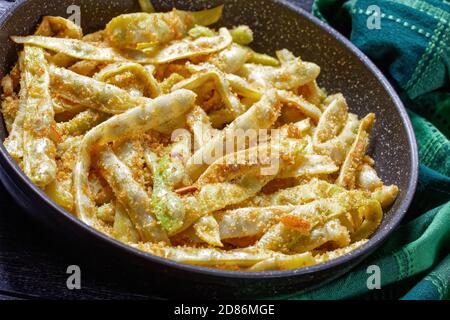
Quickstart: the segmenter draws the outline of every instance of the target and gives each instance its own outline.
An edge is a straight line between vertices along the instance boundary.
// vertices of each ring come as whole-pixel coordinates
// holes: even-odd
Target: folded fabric
[[[314,14],[349,37],[352,42],[371,58],[394,84],[408,109],[419,146],[420,167],[419,182],[416,194],[402,226],[371,256],[350,272],[338,279],[313,290],[276,297],[283,299],[346,299],[350,298],[379,299],[450,299],[450,293],[450,79],[450,2],[445,0],[379,0],[375,2],[370,0],[315,0],[313,7]],[[369,265],[378,265],[381,275],[381,289],[368,290],[367,280],[370,275],[367,271]]]

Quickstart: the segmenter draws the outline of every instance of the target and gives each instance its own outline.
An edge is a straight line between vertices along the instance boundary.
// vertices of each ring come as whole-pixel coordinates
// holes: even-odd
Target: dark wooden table
[[[71,253],[77,251],[59,237],[54,236],[46,229],[30,220],[13,201],[4,187],[0,183],[0,299],[34,299],[38,298],[51,299],[145,299],[170,297],[133,281],[123,281],[111,276],[113,270],[99,261],[97,267],[81,266],[82,281],[80,290],[68,290],[66,284],[67,277],[66,270],[69,265],[78,265],[77,254]],[[310,12],[312,0],[291,0]],[[0,15],[5,13],[4,4],[0,0]]]

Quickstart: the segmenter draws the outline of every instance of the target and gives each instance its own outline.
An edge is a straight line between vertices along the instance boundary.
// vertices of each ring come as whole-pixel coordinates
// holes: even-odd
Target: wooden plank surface
[[[67,290],[66,281],[67,277],[66,270],[69,265],[76,264],[76,257],[69,254],[70,250],[62,239],[49,235],[46,230],[29,219],[13,201],[1,183],[0,185],[0,299],[128,299],[147,299],[163,297],[158,292],[154,292],[149,288],[142,287],[135,283],[119,283],[110,276],[114,272],[103,266],[96,270],[92,268],[82,269],[82,290]],[[312,0],[291,0],[305,9],[310,11]],[[0,14],[5,13],[5,3],[0,0]]]

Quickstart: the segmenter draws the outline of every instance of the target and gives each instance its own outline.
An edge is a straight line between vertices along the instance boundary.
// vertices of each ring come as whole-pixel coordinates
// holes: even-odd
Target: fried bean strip
[[[289,251],[297,253],[305,252],[319,248],[320,246],[328,244],[332,247],[336,247],[340,248],[348,246],[351,242],[351,238],[348,229],[341,223],[339,219],[335,219],[328,221],[323,225],[319,226],[312,230],[309,236],[303,236],[299,238],[295,244]]]
[[[234,92],[240,96],[252,99],[256,101],[260,99],[262,97],[262,93],[256,89],[245,80],[245,79],[235,75],[231,74],[226,74],[226,78]]]
[[[34,34],[34,35],[39,36],[53,37],[62,38],[81,39],[83,35],[81,28],[77,25],[71,21],[62,17],[54,16],[44,16],[42,20]],[[65,67],[69,66],[77,60],[63,53],[57,53],[52,55],[48,55],[47,58],[49,62],[58,66]]]
[[[83,35],[81,28],[77,25],[71,21],[62,17],[56,16],[44,16],[36,31],[35,30],[35,35],[48,36],[53,36],[62,38],[66,38],[81,39]]]
[[[76,39],[57,38],[41,36],[12,36],[11,39],[18,44],[24,44],[36,46],[64,54],[71,57],[78,59],[90,60],[106,62],[126,61],[126,58],[113,49],[108,47],[103,47],[80,40]]]
[[[63,135],[79,135],[83,134],[92,128],[96,126],[108,118],[108,115],[102,112],[93,109],[89,109],[79,113],[72,119],[66,122],[57,123],[57,128],[59,133]]]
[[[301,253],[301,254],[289,255],[277,256],[266,259],[257,263],[248,269],[250,271],[256,271],[279,270],[284,270],[300,268],[306,267],[317,263],[313,256],[310,252]]]
[[[112,114],[118,114],[135,107],[144,105],[151,100],[145,98],[132,96],[128,92],[113,85],[98,81],[89,77],[83,76],[66,69],[50,66],[51,81],[52,89],[60,96],[75,103],[107,113]]]
[[[82,75],[91,77],[93,76],[103,68],[107,63],[99,61],[85,60],[79,60],[73,64],[68,68],[69,70],[79,74]]]
[[[250,49],[250,57],[248,61],[249,63],[267,66],[278,67],[280,66],[280,61],[277,59],[267,54],[261,53],[256,52]]]
[[[128,215],[125,209],[120,203],[116,202],[114,205],[115,212],[113,225],[113,229],[112,233],[113,237],[120,241],[127,243],[136,243],[140,240],[139,234]]]
[[[379,201],[375,200],[369,200],[367,205],[358,208],[358,213],[363,219],[361,224],[354,232],[351,236],[352,242],[361,240],[367,238],[374,233],[380,224],[383,217],[383,213],[381,205]]]
[[[345,159],[347,153],[354,141],[355,140],[359,125],[359,121],[356,115],[350,113],[346,123],[339,135],[325,142],[321,143],[314,142],[314,137],[313,140],[313,148],[316,152],[321,154],[330,156],[337,165],[340,165]]]
[[[335,250],[331,251],[323,252],[314,256],[316,263],[324,263],[349,253],[360,247],[368,241],[369,240],[365,239],[351,244],[344,248],[339,248]]]
[[[54,113],[49,88],[50,82],[47,63],[45,59],[43,50],[37,47],[25,46],[24,51],[24,68],[28,74],[26,83],[27,95],[26,99],[25,116],[23,124],[23,166],[25,174],[39,187],[44,187],[54,180],[56,175],[57,167],[55,159],[56,152],[55,139],[55,128]]]
[[[256,196],[238,205],[244,207],[261,207],[283,205],[297,205],[306,203],[315,200],[325,198],[329,198],[339,193],[345,192],[345,189],[334,184],[329,183],[325,181],[316,179],[312,179],[310,182],[289,188],[282,189],[274,193],[266,195],[262,194]]]
[[[186,113],[193,107],[195,99],[195,94],[190,91],[184,90],[180,90],[170,94],[159,97],[151,101],[145,106],[134,108],[122,114],[114,116],[89,131],[84,137],[77,158],[77,162],[74,171],[74,190],[77,216],[89,225],[95,225],[97,224],[94,218],[95,205],[91,197],[88,185],[88,175],[91,161],[90,152],[97,146],[105,145],[110,142],[120,140],[151,129],[156,129],[172,118]]]
[[[288,105],[293,107],[301,111],[305,115],[313,119],[317,123],[321,117],[322,113],[320,109],[313,104],[310,103],[301,97],[296,96],[292,93],[287,91],[280,91],[280,95],[283,103],[287,103]]]
[[[160,93],[159,85],[149,70],[140,64],[131,62],[120,62],[111,64],[104,68],[94,76],[95,79],[104,82],[113,84],[125,89],[128,87],[134,87],[128,82],[132,81],[135,86],[142,86],[142,95],[152,98],[157,97]],[[122,77],[126,83],[126,86],[120,85]],[[129,73],[128,77],[125,76]]]
[[[113,145],[113,149],[117,157],[129,168],[132,173],[134,179],[142,185],[146,184],[145,183],[145,174],[143,174],[145,161],[144,156],[144,149],[140,140],[131,138],[120,143]],[[147,187],[147,192],[151,192],[151,188]]]
[[[204,65],[204,68],[199,69],[198,67],[196,68],[198,72],[188,79],[179,82],[172,87],[172,91],[177,90],[183,88],[191,90],[194,90],[204,85],[208,81],[212,81],[216,84],[216,89],[219,93],[226,107],[231,114],[233,119],[245,112],[245,108],[240,102],[238,98],[231,92],[230,87],[225,75],[216,68],[211,65]]]
[[[217,132],[217,130],[213,129],[207,115],[202,108],[196,107],[188,116],[188,123],[194,135],[194,140],[198,147],[204,146]],[[197,236],[205,242],[211,245],[221,247],[223,245],[220,240],[219,226],[213,215],[209,214],[202,217],[195,223],[193,227]]]
[[[222,71],[228,74],[232,74],[237,73],[250,58],[251,56],[251,51],[245,47],[235,44],[231,44],[230,46],[220,51],[216,54],[211,56],[208,60],[208,62],[214,65]]]
[[[319,199],[307,204],[298,206],[293,210],[282,218],[280,223],[277,224],[262,237],[256,245],[267,249],[285,252],[291,252],[308,251],[331,240],[340,244],[340,246],[348,245],[352,241],[356,241],[364,238],[373,233],[381,222],[383,215],[380,204],[377,200],[371,199],[370,196],[360,191],[347,191],[336,193],[333,197],[325,199]],[[317,243],[311,242],[313,238],[313,230],[321,226],[334,219],[338,219],[340,224],[334,225],[334,229],[340,232],[327,232],[335,238],[324,237],[324,231],[321,231],[316,234]]]
[[[193,227],[197,236],[206,243],[213,246],[222,247],[223,245],[221,241],[219,225],[214,216],[210,214],[203,216],[193,225]]]
[[[274,206],[264,207],[247,207],[224,211],[213,214],[219,226],[219,239],[229,239],[256,236],[260,236],[270,229],[270,227],[279,222],[282,216],[287,214],[296,208],[290,205],[279,206],[275,205]]]
[[[130,218],[143,241],[163,241],[168,242],[167,235],[160,227],[157,221],[152,214],[151,209],[151,199],[140,184],[134,180],[130,169],[117,158],[112,149],[108,147],[100,153],[99,162],[99,167],[103,175],[113,190],[118,200],[125,208]]]
[[[154,152],[147,146],[143,146],[144,152],[143,154],[145,163],[150,172],[152,186],[154,186],[154,177],[157,170],[157,167],[159,159],[155,152]]]
[[[97,208],[97,218],[104,222],[106,224],[111,224],[114,222],[115,214],[115,205],[111,202],[106,202]]]
[[[189,29],[195,25],[207,25],[215,23],[220,17],[222,12],[223,6],[219,6],[212,9],[194,12],[175,10],[165,13],[139,13],[123,14],[112,19],[107,25],[105,29],[105,36],[109,44],[114,47],[135,49],[139,43],[149,43],[157,45],[162,45],[181,38],[186,35]]]
[[[220,28],[218,36],[208,37],[202,37],[195,39],[189,39],[177,40],[171,43],[159,50],[157,50],[155,54],[149,56],[151,61],[150,63],[160,64],[167,63],[178,60],[211,54],[222,50],[228,47],[233,42],[229,31],[225,28]]]
[[[173,234],[182,227],[185,216],[185,211],[181,199],[173,190],[175,185],[180,183],[185,177],[184,167],[181,162],[177,160],[173,150],[159,160],[153,178],[154,187],[152,199],[152,210],[156,217],[160,222],[163,228],[169,232],[169,234]]]
[[[356,182],[357,188],[365,190],[372,191],[383,186],[383,184],[376,171],[374,168],[367,164],[362,164],[362,165],[357,176]]]
[[[316,64],[302,61],[300,58],[295,58],[288,50],[283,50],[276,52],[279,57],[285,57],[281,61],[281,66],[277,67],[267,66],[256,64],[246,63],[240,70],[239,74],[248,80],[253,85],[257,88],[263,90],[273,87],[284,90],[292,90],[315,80],[320,73],[320,69]]]
[[[172,233],[173,234],[183,231],[197,221],[201,217],[218,210],[220,210],[228,206],[237,204],[253,196],[260,191],[262,187],[274,178],[270,176],[256,177],[251,173],[242,175],[242,177],[231,182],[210,183],[203,185],[199,191],[193,195],[181,198],[182,208],[183,208],[185,219],[181,227]]]
[[[235,119],[231,124],[217,135],[207,144],[194,153],[194,155],[187,161],[186,169],[188,173],[194,181],[205,171],[208,166],[208,162],[210,163],[216,160],[222,155],[228,151],[224,148],[226,136],[231,137],[235,131],[240,130],[245,131],[249,129],[261,129],[270,128],[279,116],[281,105],[276,90],[269,90],[262,98],[243,114]]]
[[[73,137],[67,138],[64,142],[59,144],[57,148],[57,171],[56,178],[49,184],[45,187],[45,191],[49,197],[59,205],[68,211],[74,214],[74,199],[72,189],[73,185],[72,174],[76,159],[76,155],[81,142],[81,136]]]
[[[315,200],[310,203],[296,204],[274,205],[263,207],[247,207],[224,211],[216,213],[215,216],[219,224],[220,234],[220,239],[229,239],[247,237],[257,237],[266,234],[264,238],[276,238],[273,234],[279,233],[281,229],[292,230],[293,235],[299,233],[300,235],[309,236],[309,231],[331,219],[344,213],[343,208],[338,205],[332,204],[333,198]],[[271,227],[280,222],[284,225],[277,227],[277,232],[266,233]],[[324,212],[331,215],[325,218],[320,216]],[[303,203],[299,200],[298,203]],[[319,215],[319,218],[314,216]],[[272,244],[275,241],[271,240]]]
[[[197,106],[187,115],[187,123],[189,127],[193,134],[194,139],[194,143],[195,143],[197,147],[201,147],[205,145],[217,134],[218,134],[218,130],[212,128],[211,124],[207,115],[205,111],[201,107]]]
[[[296,206],[289,214],[283,217],[283,221],[277,224],[270,230],[258,241],[257,246],[263,248],[277,251],[290,252],[305,236],[308,240],[311,232],[315,228],[323,225],[328,221],[338,218],[346,213],[346,208],[338,203],[333,199],[320,199],[307,204]],[[322,245],[319,242],[317,246]]]
[[[376,189],[372,194],[372,198],[380,202],[382,208],[388,208],[395,200],[398,194],[399,190],[399,188],[395,185],[391,185],[387,186],[383,186],[379,188]]]
[[[139,249],[177,262],[187,263],[200,266],[219,267],[250,267],[261,261],[276,257],[283,257],[287,258],[288,256],[275,252],[267,250],[263,250],[255,248],[238,249],[226,251],[218,249],[184,247],[165,247],[149,243],[135,244],[134,247]],[[273,268],[275,264],[267,264],[266,268]]]
[[[11,132],[12,130],[14,121],[16,117],[19,107],[20,99],[15,95],[13,96],[5,96],[3,101],[1,103],[1,112],[3,116],[3,119],[5,123],[7,132]]]
[[[324,174],[330,174],[338,171],[339,169],[335,164],[330,157],[314,154],[305,154],[300,157],[295,164],[290,165],[283,169],[279,174],[278,178],[286,178],[308,176],[314,176]]]
[[[292,150],[283,146],[271,145],[263,145],[234,153],[230,153],[222,158],[217,159],[200,177],[195,184],[198,188],[199,192],[181,199],[183,214],[185,219],[181,228],[176,230],[176,232],[183,231],[201,217],[231,205],[235,205],[255,195],[265,185],[274,178],[283,167],[294,161],[302,151],[304,144],[299,144],[297,148]]]
[[[329,103],[322,116],[320,120],[314,133],[313,140],[314,144],[318,145],[327,141],[337,136],[340,132],[344,126],[347,121],[348,113],[348,107],[344,97],[340,93],[332,96],[327,99]]]
[[[75,103],[55,94],[53,94],[52,98],[54,111],[56,115],[64,113],[73,115],[81,112],[85,110],[86,110],[87,107],[80,104]]]
[[[24,62],[23,53],[19,57],[19,64],[21,72],[20,84],[19,103],[18,109],[15,118],[8,136],[4,141],[4,145],[6,149],[13,159],[20,165],[22,160],[23,154],[23,126],[25,118],[26,112],[27,100],[28,88],[28,84],[31,80],[31,75],[29,71],[24,68]]]
[[[199,187],[206,184],[232,181],[237,178],[254,175],[258,181],[257,186],[262,187],[276,175],[280,168],[286,165],[284,162],[289,162],[288,158],[293,158],[297,157],[297,153],[301,152],[302,145],[298,145],[298,150],[283,150],[281,152],[277,150],[278,146],[262,145],[257,147],[248,149],[232,154],[230,154],[221,159],[216,160],[199,178],[196,183]],[[220,229],[219,225],[213,216],[203,216],[193,225],[197,235],[206,242],[212,245],[221,246],[220,237]],[[230,197],[224,201],[228,201],[228,205],[236,203],[236,201]],[[268,170],[264,171],[263,166],[271,165],[272,167]],[[278,155],[282,159],[282,163],[278,163]],[[247,192],[245,196],[252,195]]]
[[[254,147],[228,154],[214,161],[196,181],[196,185],[201,186],[208,183],[212,183],[228,181],[238,178],[245,173],[251,173],[257,176],[262,176],[266,175],[274,177],[284,170],[283,169],[296,162],[299,157],[301,157],[304,149],[304,143],[300,140],[295,147],[287,144],[260,144]]]
[[[345,187],[349,189],[354,189],[356,182],[356,172],[360,165],[367,150],[369,143],[369,135],[372,127],[375,120],[375,115],[371,113],[361,120],[361,121],[356,138],[352,146],[349,151],[345,160],[343,164],[338,178],[337,179],[337,184]]]

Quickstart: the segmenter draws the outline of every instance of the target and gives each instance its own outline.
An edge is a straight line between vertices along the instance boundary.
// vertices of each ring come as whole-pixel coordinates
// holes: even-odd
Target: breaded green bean
[[[276,90],[269,90],[263,97],[248,110],[237,118],[226,128],[217,135],[208,143],[198,150],[194,154],[188,161],[186,167],[189,174],[194,181],[205,171],[208,166],[208,163],[216,160],[222,155],[226,154],[227,150],[224,150],[226,136],[232,134],[233,131],[238,130],[243,130],[244,132],[249,129],[263,129],[268,128],[275,122],[279,115],[281,106]],[[218,150],[217,154],[213,156],[213,150]]]
[[[121,88],[126,89],[130,84],[128,83],[121,85],[120,81],[116,84],[117,81],[111,81],[115,76],[119,76],[128,72],[132,74],[133,86],[138,84],[143,87],[143,95],[147,97],[153,98],[157,97],[160,93],[160,89],[158,84],[151,72],[140,64],[131,62],[119,62],[117,63],[111,64],[104,68],[94,76],[95,79],[103,82],[115,84]],[[127,79],[127,82],[130,82],[130,79]]]
[[[167,236],[158,223],[151,211],[151,199],[140,184],[134,180],[130,169],[124,163],[119,160],[109,146],[105,150],[100,153],[99,166],[103,176],[107,181],[119,201],[126,209],[129,216],[141,237],[142,241],[168,241]]]
[[[165,13],[139,13],[123,14],[112,19],[107,25],[105,29],[105,36],[109,44],[113,47],[135,49],[138,43],[155,43],[162,45],[185,36],[190,28],[195,25],[207,25],[215,23],[221,16],[223,5],[215,8],[201,11],[194,12],[175,10]]]
[[[83,134],[89,130],[107,119],[110,116],[100,111],[89,109],[79,113],[73,118],[69,121],[58,123],[57,126],[58,131],[63,135],[79,135]]]
[[[75,103],[107,113],[112,114],[118,114],[138,106],[142,106],[151,100],[145,98],[132,96],[127,91],[106,83],[84,76],[78,74],[67,69],[50,66],[51,84],[54,91],[62,97]]]
[[[56,153],[55,138],[55,130],[56,126],[54,118],[54,113],[49,89],[50,81],[48,70],[48,66],[44,56],[44,50],[38,47],[25,46],[24,51],[24,68],[29,75],[27,75],[26,87],[28,91],[26,100],[25,115],[23,126],[23,166],[25,174],[39,187],[44,187],[55,179],[57,168],[55,158]]]
[[[83,138],[79,152],[77,156],[77,162],[74,171],[74,190],[77,215],[86,223],[90,225],[97,225],[94,215],[95,211],[95,206],[89,190],[88,177],[91,161],[91,151],[97,146],[103,146],[114,141],[124,140],[134,135],[162,126],[171,119],[187,113],[193,107],[195,100],[195,95],[192,91],[184,90],[179,90],[170,94],[159,97],[153,100],[149,100],[147,105],[133,108],[122,114],[114,116],[90,130]]]

